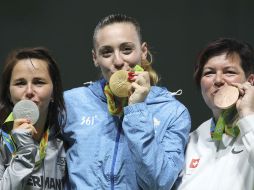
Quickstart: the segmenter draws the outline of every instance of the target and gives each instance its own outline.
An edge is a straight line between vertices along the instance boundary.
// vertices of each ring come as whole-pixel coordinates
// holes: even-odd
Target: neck
[[[221,113],[221,110],[219,109],[214,109],[213,111],[212,109],[213,116],[215,120],[216,121],[217,121]]]
[[[38,133],[33,135],[34,140],[37,140],[35,141],[40,142],[44,132],[45,127],[37,127],[39,128],[36,127],[37,132]]]

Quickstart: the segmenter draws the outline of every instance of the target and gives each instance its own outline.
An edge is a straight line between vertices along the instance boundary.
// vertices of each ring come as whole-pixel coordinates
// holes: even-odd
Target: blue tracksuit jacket
[[[164,88],[153,86],[144,102],[131,105],[124,108],[124,114],[121,118],[111,115],[108,111],[105,95],[101,86],[101,81],[97,81],[86,87],[81,87],[66,91],[64,95],[67,109],[67,123],[64,129],[64,136],[70,146],[67,152],[67,164],[71,189],[93,190],[97,189],[126,190],[124,189],[132,190],[145,189],[143,190],[170,189],[177,177],[184,164],[184,151],[190,128],[190,117],[186,108],[178,101]]]

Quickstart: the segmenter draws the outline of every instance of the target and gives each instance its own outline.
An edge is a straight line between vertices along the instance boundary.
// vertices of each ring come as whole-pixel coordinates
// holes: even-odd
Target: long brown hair
[[[18,61],[29,58],[29,59],[34,58],[44,60],[47,64],[48,71],[52,81],[53,85],[53,101],[49,105],[47,120],[47,126],[54,126],[59,133],[60,127],[65,124],[66,117],[66,113],[63,96],[63,90],[61,78],[60,73],[58,66],[56,62],[52,57],[47,49],[43,47],[36,47],[34,48],[28,48],[18,49],[11,52],[8,56],[5,63],[1,77],[0,86],[0,122],[1,126],[7,117],[12,111],[13,105],[10,99],[10,91],[9,89],[12,72],[14,68]]]

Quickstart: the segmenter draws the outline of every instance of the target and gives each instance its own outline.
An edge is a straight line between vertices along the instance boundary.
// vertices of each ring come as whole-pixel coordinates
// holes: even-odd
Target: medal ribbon
[[[44,133],[42,138],[40,142],[39,149],[40,160],[36,161],[35,164],[36,166],[40,165],[42,161],[45,157],[46,155],[46,151],[48,144],[49,128],[44,132]]]
[[[107,100],[108,109],[111,115],[115,115],[119,116],[123,115],[123,107],[125,107],[128,103],[128,98],[116,98],[113,94],[110,88],[108,83],[107,83],[104,88],[104,92],[106,96]],[[144,71],[144,70],[140,65],[136,65],[134,68],[134,71]]]
[[[2,137],[3,137],[3,142],[7,147],[13,156],[14,155],[15,155],[16,150],[16,146],[13,139],[11,138],[13,137],[2,129],[0,129]],[[3,125],[12,125],[14,120],[13,113],[11,112],[4,122]]]
[[[121,116],[123,113],[123,107],[127,105],[128,99],[129,98],[116,98],[113,94],[109,87],[109,84],[106,84],[104,88],[104,92],[106,96],[107,100],[108,109],[111,115],[116,115]]]
[[[237,137],[240,132],[239,128],[236,124],[238,117],[237,111],[235,107],[236,106],[234,106],[230,108],[222,111],[215,126],[211,126],[211,136],[213,140],[220,141],[222,138],[223,133],[225,133],[230,136],[235,137]]]

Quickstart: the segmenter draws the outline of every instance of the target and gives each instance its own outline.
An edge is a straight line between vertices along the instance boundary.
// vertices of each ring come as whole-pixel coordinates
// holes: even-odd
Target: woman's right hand
[[[33,136],[35,134],[37,134],[37,132],[35,128],[28,119],[22,118],[20,119],[16,119],[14,120],[13,129],[12,129],[13,131],[16,130],[14,131],[19,130],[23,130],[28,133],[32,135]]]
[[[147,71],[142,71],[144,72],[135,72],[133,76],[131,85],[133,90],[131,94],[130,93],[129,101],[129,105],[141,102],[143,102],[146,98],[151,88],[149,74]]]

